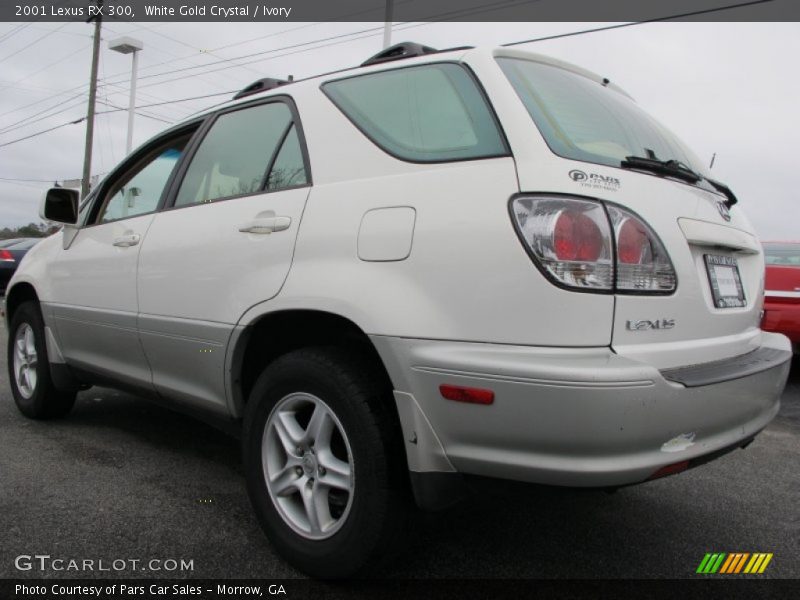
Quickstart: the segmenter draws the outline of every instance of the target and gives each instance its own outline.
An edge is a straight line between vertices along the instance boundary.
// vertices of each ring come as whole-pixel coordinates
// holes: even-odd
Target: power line
[[[209,62],[201,65],[180,68],[147,75],[140,77],[140,79],[147,79],[175,73],[183,72],[215,65],[272,53],[294,48],[303,47],[322,42],[339,39],[377,30],[383,30],[383,26],[380,26],[337,35],[282,47],[238,56]],[[151,85],[159,85],[166,82],[159,82]],[[213,72],[216,70],[210,70],[209,72]],[[166,80],[173,81],[177,79]]]
[[[49,30],[48,32],[36,39],[32,42],[15,51],[10,54],[0,58],[0,63],[1,63],[18,54],[38,43],[48,37],[54,33],[67,26],[70,23],[68,22],[62,25],[54,30]]]
[[[8,32],[0,36],[0,43],[8,39],[17,33],[18,33],[26,28],[31,26],[35,22],[31,22],[25,23],[17,26]]]
[[[91,43],[79,48],[73,52],[57,59],[55,62],[50,63],[36,71],[27,74],[19,79],[0,86],[0,89],[16,86],[20,83],[68,59],[91,46]]]
[[[0,177],[0,181],[15,182],[20,182],[43,183],[47,183],[59,180],[57,179],[36,179],[16,178]]]
[[[38,112],[23,118],[0,129],[0,134],[7,133],[47,119],[62,113],[83,103],[83,101],[65,108],[62,108],[66,104],[77,98],[87,97],[87,92],[79,92],[79,93],[65,100],[58,101],[53,105],[41,110]],[[152,94],[141,94],[158,100],[162,99]],[[57,112],[51,112],[52,110],[61,108]],[[45,113],[51,113],[47,115],[39,117]],[[105,87],[103,92],[107,95]],[[170,104],[169,100],[166,104]]]
[[[86,120],[85,116],[70,122],[63,123],[59,125],[34,133],[24,137],[0,144],[0,148],[8,146],[40,135],[71,125],[78,124]]]
[[[63,123],[47,129],[36,132],[35,133],[0,144],[0,148],[21,142],[70,125],[78,124],[86,120],[85,115],[75,120]],[[103,114],[107,112],[116,112],[126,110],[126,109],[103,101],[97,98],[97,102],[110,106],[117,110],[109,111],[99,112],[96,114]],[[166,123],[170,124],[173,122],[149,114],[136,111],[139,115]]]
[[[146,43],[160,53],[174,57],[174,60],[164,62],[174,62],[180,60],[189,61],[197,57],[204,52],[189,44],[171,36],[162,33],[153,28],[142,25],[134,31],[143,31],[152,35],[156,35],[166,39],[174,43],[191,48],[199,53],[189,56],[181,57],[156,45],[151,42]],[[236,82],[237,85],[242,85],[241,79],[225,72],[224,76]],[[107,29],[119,35],[123,35],[108,27]],[[192,66],[203,66],[193,62]],[[212,55],[212,51],[207,52]],[[144,67],[140,71],[146,70]],[[152,68],[152,65],[146,68]],[[107,81],[108,77],[103,79]]]
[[[171,124],[175,121],[168,120],[161,117],[157,116],[141,111],[135,109],[134,112],[138,115],[168,124]],[[116,110],[105,112],[112,112],[127,111],[128,109],[116,105],[109,102],[98,99],[96,101],[106,106],[109,106]],[[99,112],[94,114],[100,114]]]
[[[80,94],[64,102],[59,103],[58,107],[64,107],[59,110],[35,119],[27,120],[23,123],[17,124],[13,124],[0,130],[0,135],[6,134],[19,129],[24,128],[35,123],[43,121],[83,105],[85,100],[81,99],[77,103],[64,106],[73,99],[86,94]],[[46,110],[52,110],[52,107]]]
[[[137,106],[136,109],[153,107],[165,105],[202,99],[224,95],[233,94],[241,90],[233,90],[229,91],[221,92],[211,94],[171,100],[161,102],[142,105]],[[128,110],[125,108],[116,108],[118,109],[97,112],[97,114],[105,114],[117,112],[123,110]]]
[[[225,61],[216,61],[214,62],[176,70],[165,71],[160,73],[147,76],[140,76],[140,79],[159,76],[175,72],[179,72],[191,69],[208,67],[206,66],[211,65],[218,64]],[[64,95],[76,90],[79,90],[86,87],[86,83],[70,88],[59,93],[55,92],[49,97]],[[14,109],[0,115],[0,117],[16,112],[21,109],[30,107],[48,100],[50,98],[45,98],[45,99],[18,109]],[[147,85],[140,87],[151,87],[155,85],[159,85],[173,81],[187,78],[185,77],[179,77]],[[278,52],[285,49],[297,47],[297,45],[292,45],[284,47],[268,50],[257,54],[262,54],[267,53]],[[115,82],[106,80],[99,85],[99,87],[110,86],[118,86],[123,81]],[[337,36],[333,36],[336,38],[346,37],[359,34],[369,30],[363,30]],[[304,43],[300,45],[308,45],[321,42],[331,38],[323,38]],[[202,75],[208,73],[219,71],[220,69],[213,69],[206,72],[189,75],[189,77]],[[62,106],[64,101],[58,101],[51,109]],[[233,57],[230,59],[225,59],[229,61],[238,60],[243,57]],[[24,122],[27,119],[22,119],[22,120],[10,125],[11,126]],[[42,112],[46,112],[50,109],[46,109],[33,116],[38,116]],[[253,54],[245,55],[243,56],[248,57],[253,56]],[[260,62],[258,59],[250,63]],[[86,95],[86,92],[82,92],[81,95]],[[293,53],[278,56],[278,57],[288,55]],[[361,38],[354,38],[357,39],[363,39],[363,35]],[[381,27],[373,29],[383,29]],[[114,77],[117,75],[112,75],[109,77]],[[334,44],[326,44],[329,45],[336,45]],[[152,66],[143,69],[151,68]]]
[[[147,79],[169,74],[182,72],[247,58],[280,52],[284,50],[295,50],[264,59],[258,59],[240,63],[239,66],[251,64],[292,55],[303,52],[364,39],[383,33],[384,25],[352,32],[304,42],[215,61],[192,67],[186,67],[143,76],[139,79]],[[508,8],[523,4],[529,4],[531,0],[501,0],[481,7],[463,10],[450,11],[434,16],[441,17],[439,21],[446,21],[455,16],[464,16],[488,12],[499,7]],[[156,86],[196,76],[198,74],[190,74],[143,85],[143,88]],[[438,21],[426,21],[421,23],[403,22],[399,25],[409,25],[401,30],[430,25]],[[223,67],[204,71],[200,74],[216,72],[227,68]],[[309,45],[332,41],[332,43],[307,48]],[[344,39],[355,35],[360,36],[350,39]],[[536,2],[541,0],[532,0]]]
[[[503,47],[507,47],[524,44],[563,38],[604,31],[618,29],[659,22],[663,22],[729,10],[750,6],[771,2],[774,0],[754,0],[752,1],[720,7],[689,12],[651,19],[589,29],[566,33],[542,37],[502,44]]]

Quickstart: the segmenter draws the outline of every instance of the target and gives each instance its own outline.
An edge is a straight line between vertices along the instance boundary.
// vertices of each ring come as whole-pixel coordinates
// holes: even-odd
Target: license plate
[[[736,259],[730,256],[706,254],[704,256],[714,304],[718,308],[746,307],[746,300],[742,283]]]

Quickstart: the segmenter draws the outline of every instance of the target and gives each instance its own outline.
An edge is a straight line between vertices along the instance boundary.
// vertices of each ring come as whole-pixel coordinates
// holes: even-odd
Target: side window
[[[192,134],[187,134],[160,146],[141,160],[112,184],[106,195],[95,222],[102,223],[135,216],[156,210],[164,188],[170,176],[181,156]]]
[[[440,162],[507,155],[508,151],[486,100],[473,79],[465,68],[455,64],[443,63],[396,69],[326,83],[321,88],[336,105],[364,134],[385,151],[399,158],[417,162]]]
[[[225,198],[250,194],[266,189],[274,189],[306,183],[306,175],[290,109],[285,103],[275,102],[245,108],[222,114],[218,117],[200,144],[185,174],[175,201],[175,207],[208,202]],[[274,161],[275,167],[268,176],[267,170]],[[291,139],[295,141],[296,149],[292,149]],[[279,146],[285,138],[285,143],[279,152]]]

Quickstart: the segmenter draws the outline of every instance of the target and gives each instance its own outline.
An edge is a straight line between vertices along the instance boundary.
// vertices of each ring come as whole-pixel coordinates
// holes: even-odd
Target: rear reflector
[[[659,469],[650,476],[648,480],[656,479],[679,473],[688,469],[689,467],[689,461],[687,460],[665,466]]]
[[[446,399],[461,402],[488,405],[492,404],[494,400],[494,392],[490,390],[443,384],[439,386],[440,394]]]

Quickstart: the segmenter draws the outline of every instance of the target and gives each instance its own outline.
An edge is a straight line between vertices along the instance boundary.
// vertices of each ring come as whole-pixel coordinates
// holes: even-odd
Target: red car
[[[796,354],[800,348],[800,242],[764,242],[766,268],[764,313],[762,324],[764,330],[785,334],[792,341]]]

